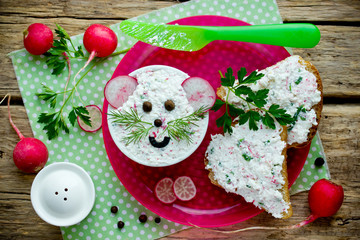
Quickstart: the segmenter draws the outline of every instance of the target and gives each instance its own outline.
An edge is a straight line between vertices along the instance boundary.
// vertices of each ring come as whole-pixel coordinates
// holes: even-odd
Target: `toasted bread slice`
[[[294,126],[288,126],[289,135],[288,142],[288,149],[293,147],[298,148],[303,147],[310,143],[316,133],[318,125],[320,121],[323,104],[323,91],[322,82],[318,71],[313,64],[305,60],[299,56],[292,56],[283,60],[272,66],[260,71],[266,75],[263,78],[267,79],[271,77],[273,82],[278,80],[281,81],[281,92],[278,93],[278,97],[286,96],[288,98],[282,101],[275,96],[269,103],[279,104],[281,108],[288,110],[291,108],[298,108],[303,104],[297,99],[301,97],[303,101],[307,101],[306,97],[314,94],[316,99],[312,104],[307,106],[306,113],[303,115],[309,119],[305,120],[308,121],[307,127],[302,127],[298,123],[302,121],[298,119]],[[255,90],[266,88],[271,91],[273,87],[277,87],[276,91],[279,91],[278,85],[274,84],[269,84],[265,80],[265,85],[260,79],[255,86]],[[226,97],[227,93],[226,89],[223,87],[217,88],[217,96],[224,101]],[[296,81],[289,85],[288,80],[293,76],[290,74],[294,74],[304,79],[302,84]],[[241,106],[242,102],[237,100],[236,97],[229,98],[229,102],[239,106]],[[295,103],[289,107],[288,103],[293,101]],[[294,94],[290,92],[297,90],[298,87],[298,93]],[[294,62],[296,62],[300,66],[295,66]],[[297,70],[301,68],[301,74]],[[284,71],[280,71],[282,66]],[[293,71],[288,70],[292,67]]]
[[[215,185],[225,189],[226,191],[241,195],[245,200],[270,213],[275,217],[285,219],[292,216],[292,209],[289,195],[286,156],[287,149],[286,145],[287,133],[286,127],[277,126],[275,130],[267,128],[261,124],[264,134],[262,134],[260,130],[256,131],[249,130],[247,124],[240,126],[234,126],[234,131],[232,135],[227,134],[223,135],[215,135],[210,143],[205,156],[205,160],[206,169],[210,170],[208,175],[211,182]],[[259,145],[265,144],[264,148]],[[252,168],[250,164],[255,164]]]

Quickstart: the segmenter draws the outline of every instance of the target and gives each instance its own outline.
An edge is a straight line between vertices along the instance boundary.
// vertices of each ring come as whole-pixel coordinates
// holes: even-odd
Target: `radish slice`
[[[156,197],[163,203],[168,204],[172,203],[177,199],[173,191],[173,185],[174,183],[172,179],[168,177],[165,177],[156,184],[155,191]]]
[[[89,112],[89,114],[91,122],[91,126],[90,126],[86,124],[78,117],[77,118],[78,123],[80,127],[83,131],[90,132],[95,132],[99,130],[102,126],[102,112],[100,108],[98,106],[94,105],[90,105],[86,106],[86,108]]]
[[[104,91],[104,95],[109,104],[116,109],[120,107],[127,101],[129,96],[135,91],[137,84],[138,84],[136,79],[126,75],[122,75],[124,76],[119,76],[108,81],[105,87]]]
[[[216,94],[213,88],[208,81],[199,77],[190,77],[183,82],[182,85],[186,93],[186,95],[190,104],[196,110],[203,106],[211,108],[215,102],[216,98]]]
[[[174,192],[176,197],[183,201],[188,201],[194,198],[196,194],[196,187],[190,177],[186,176],[181,176],[176,179],[173,186]]]

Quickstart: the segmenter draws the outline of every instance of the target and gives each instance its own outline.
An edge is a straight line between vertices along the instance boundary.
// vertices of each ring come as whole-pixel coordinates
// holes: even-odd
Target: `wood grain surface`
[[[359,148],[360,124],[360,29],[360,1],[335,0],[331,1],[307,0],[294,0],[290,1],[278,0],[279,11],[285,22],[311,22],[318,26],[323,36],[319,45],[312,49],[293,49],[294,54],[298,54],[310,61],[317,67],[323,80],[325,103],[319,128],[332,178],[343,185],[345,193],[345,200],[339,212],[332,217],[319,219],[313,223],[300,229],[285,231],[254,231],[232,234],[219,233],[205,229],[194,228],[176,233],[164,238],[173,240],[188,239],[360,239],[360,152]],[[53,28],[55,23],[59,23],[72,35],[82,33],[91,23],[99,23],[108,25],[158,9],[178,4],[180,1],[170,1],[128,0],[116,1],[100,0],[96,1],[86,0],[47,0],[28,1],[18,0],[0,0],[0,99],[8,93],[12,93],[12,116],[14,121],[25,136],[32,136],[31,130],[12,66],[7,54],[15,50],[23,48],[22,32],[31,23],[42,22]],[[59,228],[47,224],[38,217],[31,206],[30,197],[30,188],[35,175],[21,173],[14,165],[11,152],[19,139],[7,120],[7,108],[3,103],[0,108],[0,239],[62,239]],[[290,197],[294,208],[294,216],[288,220],[276,220],[264,213],[245,222],[223,228],[219,230],[232,230],[248,226],[262,225],[269,226],[283,226],[297,223],[308,216],[307,193],[304,192]]]

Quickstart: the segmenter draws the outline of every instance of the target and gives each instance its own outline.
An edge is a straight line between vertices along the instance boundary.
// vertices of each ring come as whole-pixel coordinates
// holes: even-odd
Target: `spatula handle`
[[[206,32],[207,36],[206,37],[212,40],[227,40],[249,42],[289,47],[302,48],[311,48],[317,45],[320,40],[320,31],[315,25],[307,23],[288,23],[286,24],[260,25],[244,26],[215,27],[208,28]]]

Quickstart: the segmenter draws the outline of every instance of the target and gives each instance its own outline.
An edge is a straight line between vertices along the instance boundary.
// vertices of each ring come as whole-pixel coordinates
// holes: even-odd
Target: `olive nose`
[[[155,121],[154,119],[154,125],[157,127],[161,127],[162,125],[162,121],[160,119],[156,119]]]

